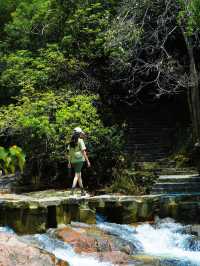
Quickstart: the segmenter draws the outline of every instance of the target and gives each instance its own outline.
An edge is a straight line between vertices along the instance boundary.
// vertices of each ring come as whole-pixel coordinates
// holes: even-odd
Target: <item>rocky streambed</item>
[[[69,225],[61,225],[55,229],[49,229],[45,234],[29,234],[18,236],[8,228],[1,228],[0,233],[0,265],[6,266],[29,265],[46,266],[51,265],[66,266],[64,265],[77,266],[99,266],[116,266],[120,265],[145,266],[200,266],[200,236],[198,232],[199,226],[184,225],[177,223],[171,219],[157,220],[152,224],[146,223],[142,223],[130,225],[105,222],[101,217],[97,217],[97,225],[91,225],[81,223],[73,222]]]
[[[199,204],[200,194],[187,194],[132,196],[113,195],[81,196],[79,190],[72,196],[70,191],[48,190],[23,194],[0,194],[0,266],[41,265],[73,266],[98,265],[106,266],[111,265],[142,265],[151,266],[155,265],[166,266],[200,266],[200,222],[200,209]],[[157,218],[173,217],[175,221],[169,218],[162,220]]]
[[[66,261],[58,259],[55,255],[39,248],[38,246],[31,245],[30,243],[26,243],[19,237],[13,233],[11,229],[5,228],[0,228],[0,265],[3,266],[15,266],[13,265],[20,266],[28,265],[31,266],[38,266],[42,265],[49,266],[68,266],[68,263]]]

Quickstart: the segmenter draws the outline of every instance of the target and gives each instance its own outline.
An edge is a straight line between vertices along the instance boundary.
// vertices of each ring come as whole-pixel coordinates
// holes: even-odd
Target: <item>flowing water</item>
[[[116,224],[112,223],[108,223],[101,219],[100,218],[97,227],[109,235],[112,235],[120,239],[125,240],[134,245],[137,256],[146,255],[158,259],[160,266],[200,266],[200,236],[190,234],[188,230],[189,226],[184,226],[169,219],[160,220],[153,225],[147,224],[145,223],[140,225],[134,226]],[[90,255],[85,256],[75,253],[72,247],[60,240],[56,239],[53,235],[54,229],[50,229],[46,234],[27,235],[21,237],[22,240],[35,245],[53,254],[57,257],[67,261],[72,266],[93,266],[97,265],[106,266],[110,266],[113,264],[100,262]],[[12,230],[4,227],[5,228],[0,228],[0,231],[7,231],[12,232]],[[157,265],[159,264],[149,264],[152,265]]]
[[[68,262],[71,266],[95,266],[93,265],[102,266],[109,266],[112,264],[108,263],[102,263],[100,262],[96,259],[90,256],[83,256],[75,253],[71,246],[59,240],[52,237],[51,234],[37,234],[33,236],[24,236],[23,239],[31,243],[36,245],[41,248],[53,254],[58,258]]]
[[[161,262],[160,261],[160,265],[192,266],[200,266],[200,235],[199,237],[186,233],[188,226],[184,226],[180,224],[174,222],[170,219],[166,220],[161,220],[154,225],[146,224],[140,225],[136,227],[131,227],[127,225],[119,225],[106,223],[102,223],[98,225],[101,229],[109,233],[117,235],[121,238],[127,239],[137,245],[138,249],[138,252],[144,254],[159,258]]]

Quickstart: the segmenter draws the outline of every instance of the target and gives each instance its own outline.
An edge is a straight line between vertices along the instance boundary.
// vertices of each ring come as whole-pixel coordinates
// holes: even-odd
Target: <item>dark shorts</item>
[[[80,173],[82,169],[83,165],[84,162],[78,162],[76,163],[72,163],[72,166],[75,172],[76,173]]]

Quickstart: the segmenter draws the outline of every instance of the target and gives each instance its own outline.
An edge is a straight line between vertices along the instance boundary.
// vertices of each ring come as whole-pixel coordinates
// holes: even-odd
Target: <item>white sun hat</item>
[[[74,127],[74,133],[80,133],[85,134],[81,128],[80,127],[76,127],[75,129]]]

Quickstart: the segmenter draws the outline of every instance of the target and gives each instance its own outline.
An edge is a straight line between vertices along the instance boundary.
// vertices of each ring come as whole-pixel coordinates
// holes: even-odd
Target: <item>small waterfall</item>
[[[37,235],[29,236],[25,236],[24,235],[23,240],[29,243],[31,243],[39,247],[44,250],[48,251],[49,253],[53,254],[59,259],[61,259],[68,262],[70,266],[79,266],[77,265],[86,266],[111,266],[111,264],[109,263],[104,263],[100,262],[96,259],[90,256],[78,255],[80,254],[75,253],[72,247],[64,242],[54,238],[47,234],[35,234]]]
[[[170,259],[170,258],[182,261],[182,265],[200,265],[200,239],[194,241],[194,236],[189,234],[185,233],[185,227],[179,224],[172,222],[161,222],[154,226],[147,224],[141,225],[136,228],[136,233],[135,237],[140,241],[143,247],[145,253],[152,255]]]
[[[97,226],[102,230],[112,235],[118,236],[118,237],[131,243],[135,247],[135,251],[136,250],[139,252],[143,251],[143,247],[140,241],[136,237],[136,230],[135,228],[128,225],[123,225],[111,223],[107,223],[106,222],[102,223],[99,223]]]
[[[141,259],[141,255],[146,255],[159,260],[160,262],[159,266],[200,266],[200,236],[196,236],[186,233],[191,231],[189,226],[184,226],[170,219],[158,220],[155,224],[151,225],[146,223],[137,226],[123,225],[105,222],[103,218],[99,217],[97,227],[106,233],[112,235],[126,242],[133,246],[133,255]],[[70,266],[111,266],[111,263],[101,262],[89,254],[87,255],[76,254],[71,246],[58,239],[54,235],[55,229],[51,229],[45,234],[41,234],[21,236],[19,238],[27,243],[34,245],[53,254],[58,258],[68,262]],[[14,233],[13,230],[7,227],[0,227],[0,232],[5,232]],[[90,225],[83,224],[82,226],[90,227]],[[73,222],[72,227],[73,229]]]
[[[185,233],[186,226],[174,222],[170,219],[158,221],[155,225],[143,224],[136,227],[126,225],[122,225],[107,223],[101,223],[97,226],[108,233],[116,235],[120,238],[125,239],[133,244],[138,248],[136,249],[146,255],[150,255],[158,258],[162,261],[161,265],[194,266],[200,266],[200,238],[193,236],[189,234]]]

